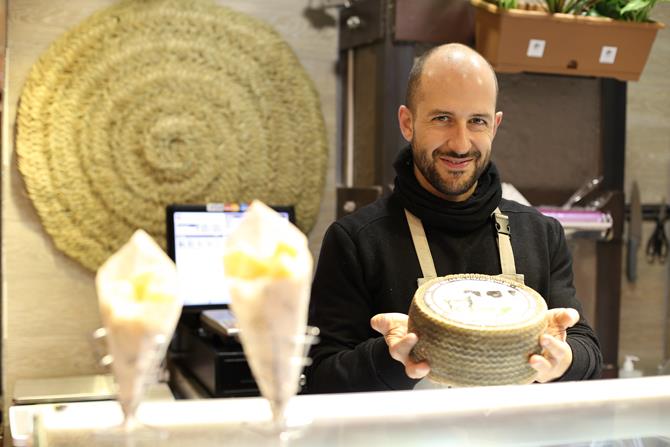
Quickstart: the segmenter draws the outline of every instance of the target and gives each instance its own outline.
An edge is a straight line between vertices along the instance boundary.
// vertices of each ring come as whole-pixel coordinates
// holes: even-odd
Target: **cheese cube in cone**
[[[182,304],[176,293],[176,269],[174,263],[144,230],[138,230],[124,246],[107,260],[98,270],[96,277],[96,285],[102,322],[106,330],[108,349],[112,357],[112,371],[117,384],[119,401],[125,414],[132,415],[142,395],[143,390],[156,371],[174,331],[181,312]]]
[[[313,263],[305,235],[293,225],[270,208],[258,201],[253,201],[239,225],[227,240],[224,258],[224,270],[231,297],[231,306],[237,320],[244,352],[262,395],[270,402],[275,418],[280,417],[289,398],[297,392],[305,348],[304,343]]]

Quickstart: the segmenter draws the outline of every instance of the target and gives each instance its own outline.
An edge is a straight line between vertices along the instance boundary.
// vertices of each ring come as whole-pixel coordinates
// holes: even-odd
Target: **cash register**
[[[182,314],[167,356],[172,367],[179,368],[181,374],[196,382],[200,389],[212,397],[227,397],[258,396],[259,392],[243,353],[242,347],[237,336],[238,332],[234,315],[229,308],[230,298],[225,282],[223,260],[224,243],[227,237],[239,224],[246,210],[246,204],[204,204],[200,205],[169,205],[166,210],[167,247],[169,256],[176,262],[178,280],[178,291],[183,303]],[[295,221],[293,206],[272,206],[278,213],[291,222]]]

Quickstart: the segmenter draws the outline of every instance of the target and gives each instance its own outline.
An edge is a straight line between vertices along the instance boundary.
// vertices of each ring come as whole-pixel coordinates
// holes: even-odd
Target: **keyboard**
[[[202,312],[200,318],[203,325],[220,334],[227,336],[234,336],[238,334],[239,330],[237,326],[237,321],[233,313],[228,309],[218,309],[214,310],[206,310]]]

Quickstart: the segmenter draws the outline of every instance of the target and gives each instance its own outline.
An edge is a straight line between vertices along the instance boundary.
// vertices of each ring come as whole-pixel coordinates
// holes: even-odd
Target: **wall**
[[[43,230],[34,208],[27,196],[22,179],[17,169],[13,146],[13,130],[17,101],[25,78],[34,61],[59,35],[97,10],[112,4],[113,0],[8,0],[8,49],[3,129],[2,166],[2,214],[3,382],[3,395],[11,398],[13,382],[18,378],[54,377],[99,372],[90,344],[90,335],[100,324],[92,274],[56,250],[52,242]],[[316,254],[326,227],[334,217],[334,190],[335,92],[336,31],[333,27],[318,31],[311,27],[301,13],[307,2],[300,0],[217,0],[222,4],[265,20],[281,33],[292,47],[315,83],[320,94],[331,150],[326,188],[319,219],[310,236],[310,246]]]
[[[659,32],[647,65],[639,81],[628,83],[628,92],[625,189],[628,202],[632,183],[636,179],[640,189],[642,203],[659,204],[663,198],[670,200],[670,125],[668,119],[670,112],[670,32],[667,28]],[[668,333],[669,322],[667,308],[670,297],[670,263],[649,265],[645,259],[643,251],[655,225],[647,221],[643,226],[642,247],[638,255],[638,281],[633,284],[622,278],[622,294],[620,338],[620,359],[626,354],[635,354],[641,358],[640,364],[647,374],[655,373],[658,363],[670,356]],[[651,17],[666,24],[670,24],[670,3],[658,3]],[[670,233],[670,225],[666,225],[666,235]]]

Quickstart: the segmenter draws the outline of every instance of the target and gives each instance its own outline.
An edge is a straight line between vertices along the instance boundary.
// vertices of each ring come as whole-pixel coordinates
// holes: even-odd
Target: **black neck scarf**
[[[399,199],[403,207],[427,224],[452,231],[464,232],[473,230],[489,222],[490,216],[499,204],[502,196],[502,188],[498,172],[494,164],[490,162],[480,177],[473,195],[463,202],[452,202],[436,196],[425,189],[420,185],[414,173],[411,147],[407,147],[401,151],[393,165],[396,171],[394,195]]]

